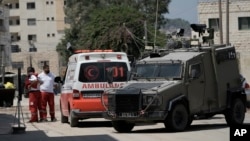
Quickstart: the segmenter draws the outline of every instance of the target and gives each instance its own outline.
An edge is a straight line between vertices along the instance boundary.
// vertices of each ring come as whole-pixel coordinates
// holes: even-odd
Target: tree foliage
[[[148,39],[149,42],[154,42],[154,34],[156,11],[156,4],[157,0],[93,0],[89,1],[77,0],[67,0],[66,4],[65,12],[67,17],[70,21],[70,28],[65,30],[65,36],[57,46],[57,51],[59,51],[62,56],[66,56],[70,55],[66,51],[66,45],[69,41],[75,48],[82,49],[112,49],[116,51],[124,51],[137,57],[140,57],[140,52],[144,47],[144,21],[147,21]],[[170,0],[158,0],[158,14],[157,20],[158,22],[157,29],[166,23],[163,14],[168,12],[167,8]],[[165,43],[163,34],[160,34],[157,30],[157,44],[163,45]]]

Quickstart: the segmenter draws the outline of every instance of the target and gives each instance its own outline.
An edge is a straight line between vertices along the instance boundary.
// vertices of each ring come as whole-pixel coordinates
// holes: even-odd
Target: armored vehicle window
[[[199,63],[200,64],[195,64],[190,66],[189,75],[190,78],[199,78],[201,74],[201,64]]]
[[[81,64],[79,75],[79,81],[82,82],[106,82],[107,80],[105,73],[106,73],[106,69],[110,68],[112,67],[114,72],[113,77],[113,82],[117,82],[126,81],[127,79],[127,73],[128,69],[126,63],[116,62],[95,62],[93,63],[85,63]]]
[[[137,78],[181,78],[181,73],[182,67],[181,63],[157,63],[155,64],[139,64],[136,66],[136,70]]]

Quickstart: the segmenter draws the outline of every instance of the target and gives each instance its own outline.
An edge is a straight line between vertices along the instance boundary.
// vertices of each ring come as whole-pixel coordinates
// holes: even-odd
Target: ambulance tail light
[[[122,55],[120,54],[118,54],[117,57],[118,60],[121,60],[122,59]]]
[[[85,56],[85,60],[89,60],[91,58],[89,56]]]
[[[247,82],[245,85],[245,89],[250,89],[250,86]]]
[[[80,97],[80,92],[77,90],[73,90],[73,94],[72,95],[73,99],[79,99]]]

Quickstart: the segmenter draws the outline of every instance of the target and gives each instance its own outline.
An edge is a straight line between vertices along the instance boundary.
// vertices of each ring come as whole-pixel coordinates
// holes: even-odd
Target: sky
[[[166,17],[170,19],[179,18],[186,20],[190,22],[190,24],[193,23],[198,23],[198,19],[197,8],[198,0],[171,0],[171,1],[168,8],[169,8],[169,13],[165,15]]]

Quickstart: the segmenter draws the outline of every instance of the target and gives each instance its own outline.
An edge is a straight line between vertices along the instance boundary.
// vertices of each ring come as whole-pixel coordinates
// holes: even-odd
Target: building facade
[[[240,70],[242,74],[246,77],[249,82],[250,80],[250,26],[250,1],[248,0],[229,0],[229,42],[236,47],[237,52],[240,65]],[[198,15],[199,23],[208,25],[207,26],[207,27],[215,29],[214,38],[215,45],[220,43],[220,39],[219,22],[220,24],[218,0],[210,0],[212,1],[207,2],[209,1],[204,2],[200,1],[198,5]],[[222,5],[221,3],[222,11],[222,22],[223,42],[225,45],[226,37],[226,4],[225,0],[222,0]]]
[[[1,83],[4,83],[2,77],[3,76],[5,75],[5,68],[11,65],[11,56],[10,45],[11,41],[9,31],[9,22],[8,24],[9,18],[9,9],[2,4],[0,4],[0,63],[1,63],[0,67]]]
[[[12,66],[6,67],[6,71],[15,72],[19,66],[22,70],[22,73],[26,73],[26,68],[30,66],[34,67],[38,73],[42,71],[42,67],[46,64],[50,66],[51,72],[58,76],[60,70],[58,53],[56,51],[56,47],[60,40],[64,35],[64,30],[67,26],[65,23],[65,17],[64,10],[65,0],[9,0],[5,1],[5,5],[9,8],[9,27],[11,42],[11,50]]]

